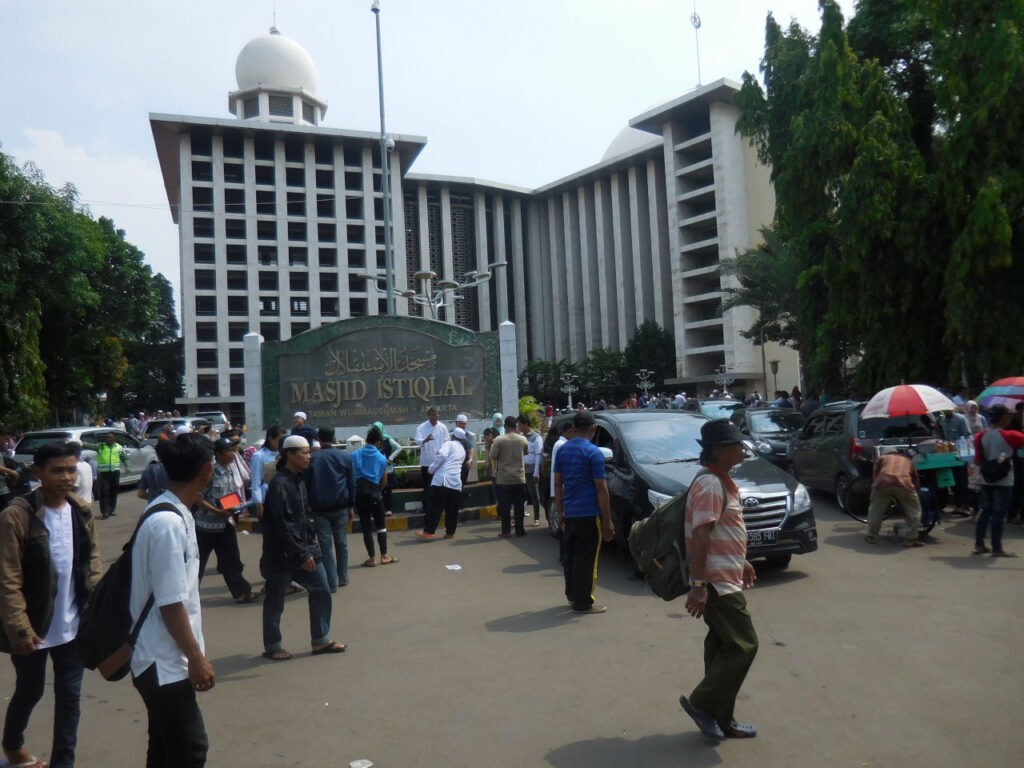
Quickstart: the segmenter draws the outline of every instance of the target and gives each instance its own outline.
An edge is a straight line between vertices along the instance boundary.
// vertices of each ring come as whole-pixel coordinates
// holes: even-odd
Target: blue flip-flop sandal
[[[697,709],[689,702],[685,696],[680,696],[679,702],[686,713],[691,717],[703,735],[718,740],[725,738],[725,734],[712,715]]]

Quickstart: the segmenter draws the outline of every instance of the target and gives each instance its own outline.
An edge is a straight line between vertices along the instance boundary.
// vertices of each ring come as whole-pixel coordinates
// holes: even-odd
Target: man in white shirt
[[[73,487],[73,491],[90,510],[94,499],[93,489],[93,485],[95,477],[95,470],[93,466],[81,458],[82,444],[77,441],[71,441],[70,445],[75,449],[76,455],[76,465],[77,475],[75,483]]]
[[[4,722],[2,745],[6,765],[31,767],[43,765],[24,748],[24,735],[31,713],[44,694],[47,657],[54,668],[53,692],[54,696],[53,740],[49,765],[60,768],[74,766],[83,668],[76,639],[80,613],[102,570],[92,514],[71,491],[77,475],[75,448],[71,444],[51,443],[37,449],[33,458],[33,473],[40,486],[33,493],[14,499],[0,515],[0,650],[9,653],[17,677]]]
[[[423,500],[423,509],[427,510],[432,480],[432,474],[429,469],[440,448],[450,440],[449,432],[445,424],[439,420],[439,409],[435,406],[431,406],[428,410],[428,419],[419,425],[414,437],[415,444],[420,447],[420,465],[422,486],[424,490]]]
[[[453,432],[454,438],[445,444],[438,450],[430,467],[432,478],[432,493],[424,520],[424,529],[416,534],[423,538],[433,538],[442,514],[444,512],[446,529],[445,538],[453,539],[457,527],[462,491],[462,469],[466,460],[466,454],[464,446],[465,431],[458,426]]]
[[[148,506],[171,505],[174,509],[155,512],[140,526],[133,549],[132,564],[131,614],[133,622],[137,622],[151,594],[154,599],[153,608],[143,622],[131,661],[132,680],[147,706],[149,742],[146,767],[197,768],[205,765],[209,743],[195,693],[211,690],[215,683],[214,669],[205,656],[199,597],[199,555],[193,516],[190,510],[212,478],[214,470],[214,444],[204,435],[192,433],[175,436],[166,447],[162,458],[169,480],[169,489]]]
[[[538,485],[540,481],[540,472],[543,459],[543,437],[532,428],[530,417],[524,414],[520,414],[517,419],[517,427],[520,433],[526,438],[528,446],[527,454],[524,458],[524,466],[526,477],[526,487],[528,499],[534,510],[533,527],[540,527],[540,498]]]

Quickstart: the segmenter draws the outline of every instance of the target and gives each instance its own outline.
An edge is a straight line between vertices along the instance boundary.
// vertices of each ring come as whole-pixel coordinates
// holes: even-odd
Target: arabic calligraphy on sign
[[[356,375],[370,373],[376,374],[393,373],[414,373],[429,370],[434,367],[438,355],[431,349],[426,347],[415,348],[384,346],[365,349],[343,349],[332,347],[327,350],[324,374],[328,376]]]

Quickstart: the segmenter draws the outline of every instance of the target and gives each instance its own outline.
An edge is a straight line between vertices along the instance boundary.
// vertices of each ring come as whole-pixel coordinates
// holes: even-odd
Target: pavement
[[[737,718],[760,727],[758,738],[714,744],[701,736],[677,702],[701,677],[704,624],[685,615],[682,601],[664,602],[650,595],[611,548],[602,553],[597,595],[609,612],[591,616],[574,615],[565,603],[556,545],[543,528],[528,528],[527,538],[499,539],[493,518],[461,523],[455,539],[425,541],[404,530],[389,534],[390,551],[401,559],[395,566],[358,567],[366,555],[359,535],[350,536],[351,583],[334,596],[333,637],[349,645],[344,655],[310,657],[306,603],[303,595],[289,597],[282,626],[293,660],[274,663],[261,658],[260,605],[235,605],[218,575],[209,571],[202,588],[207,653],[218,675],[215,689],[199,696],[211,741],[210,766],[342,766],[366,758],[379,768],[529,767],[592,768],[755,766],[759,768],[1000,766],[1018,764],[1022,739],[1017,721],[1024,681],[1019,649],[1024,630],[1021,606],[1024,560],[971,556],[973,523],[955,518],[934,532],[936,542],[919,549],[863,542],[865,526],[844,516],[824,497],[814,497],[821,548],[782,571],[763,568],[748,601],[762,645],[738,701]],[[111,684],[88,672],[84,681],[78,764],[82,766],[136,766],[145,762],[145,711],[129,680]],[[98,522],[105,560],[115,557],[143,506],[132,490],[121,493],[118,517]],[[42,759],[49,753],[53,693],[48,690],[30,722],[27,745]],[[247,576],[258,585],[259,535],[240,535]],[[1024,554],[1022,529],[1008,525],[1007,548]],[[13,669],[0,662],[0,691],[13,690]]]

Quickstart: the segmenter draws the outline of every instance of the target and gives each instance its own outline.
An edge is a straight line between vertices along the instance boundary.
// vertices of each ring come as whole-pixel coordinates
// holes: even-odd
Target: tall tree
[[[642,369],[647,369],[653,372],[651,379],[660,387],[664,384],[665,379],[675,377],[675,348],[674,335],[669,331],[662,329],[654,320],[646,320],[638,326],[623,352],[624,375],[629,384],[630,391],[635,390],[635,376]]]

